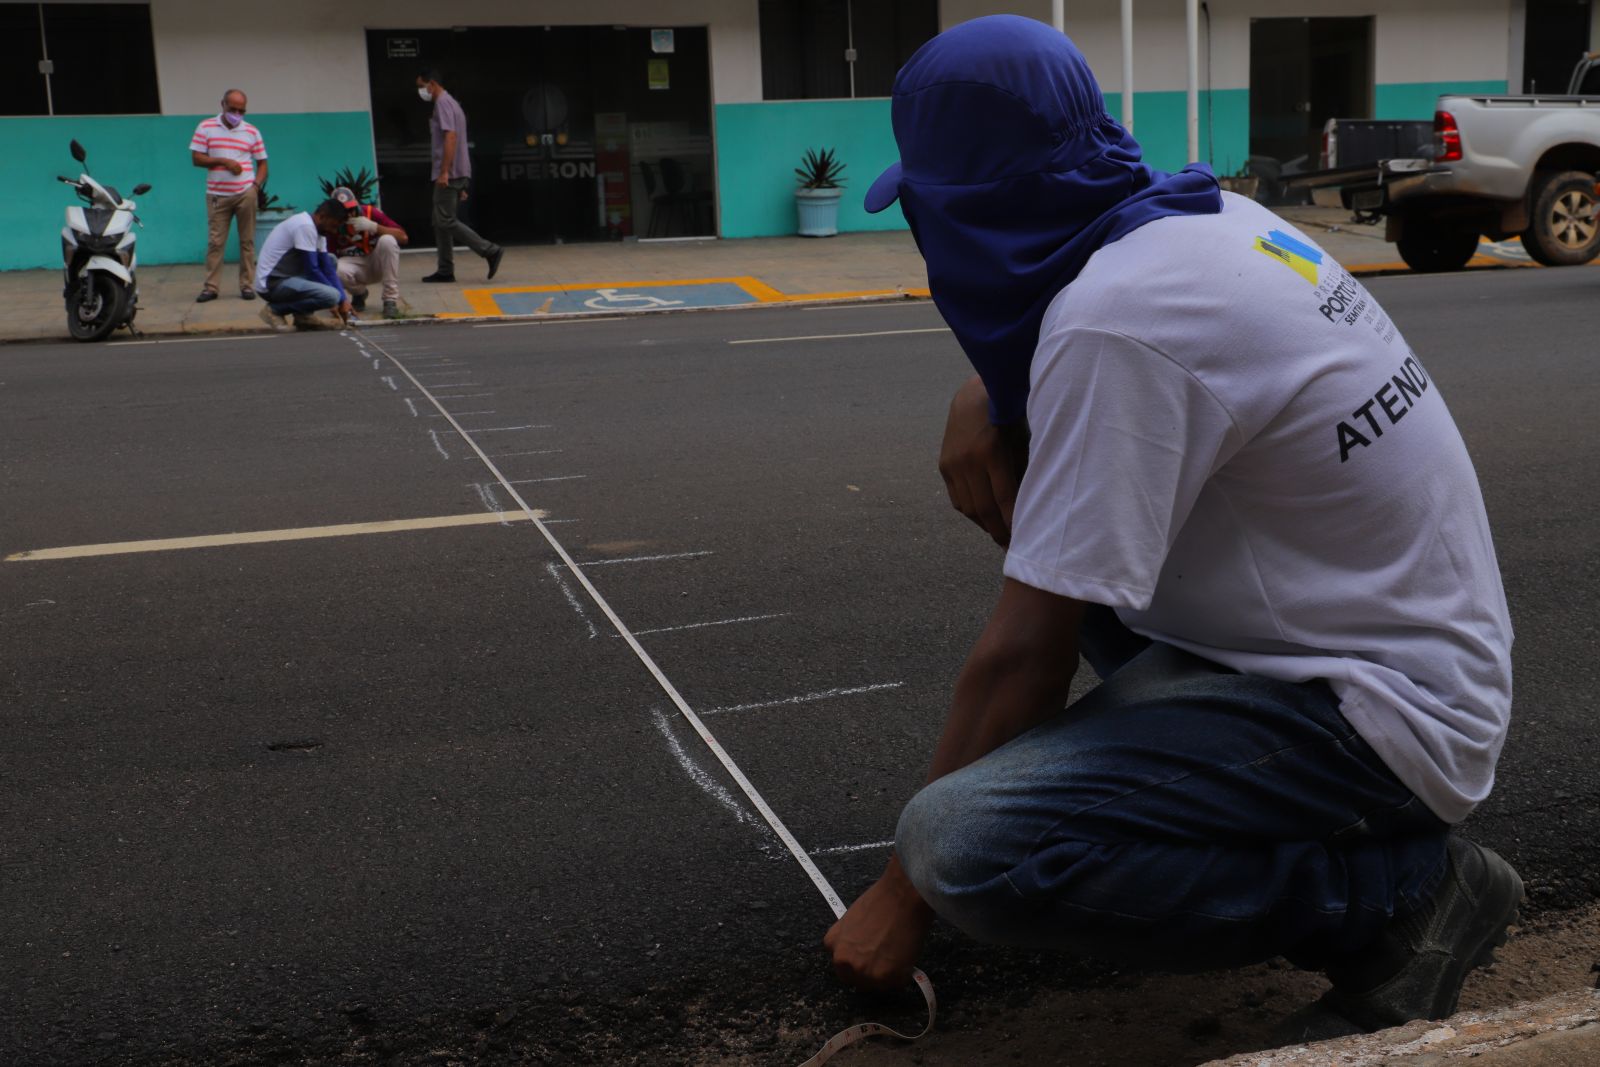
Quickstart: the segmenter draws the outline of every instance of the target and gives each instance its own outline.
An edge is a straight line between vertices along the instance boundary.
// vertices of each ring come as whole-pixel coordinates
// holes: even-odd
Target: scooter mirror
[[[71,153],[74,159],[81,164],[86,161],[86,151],[80,143],[73,139],[70,146]]]
[[[150,191],[151,185],[147,183],[140,183],[134,187],[132,191],[134,196],[141,196]]]

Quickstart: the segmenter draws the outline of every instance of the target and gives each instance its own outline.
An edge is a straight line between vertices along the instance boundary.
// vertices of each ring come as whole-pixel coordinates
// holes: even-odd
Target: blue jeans
[[[979,941],[1076,952],[1143,969],[1194,971],[1237,966],[1284,954],[1302,966],[1319,967],[1370,944],[1392,916],[1425,903],[1444,875],[1446,825],[1402,785],[1339,713],[1335,696],[1324,682],[1288,683],[1236,672],[1126,630],[1109,609],[1092,608],[1084,624],[1082,651],[1104,682],[1064,712],[972,764],[926,786],[910,801],[899,822],[896,850],[915,887],[939,915]]]
[[[338,290],[330,286],[299,277],[287,277],[273,284],[265,294],[265,298],[272,312],[279,315],[306,314],[338,306],[340,302]]]

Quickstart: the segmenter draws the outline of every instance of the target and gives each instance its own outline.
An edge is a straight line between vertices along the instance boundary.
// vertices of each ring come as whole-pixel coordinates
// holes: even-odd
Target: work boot
[[[1453,834],[1447,838],[1447,871],[1431,900],[1415,911],[1394,917],[1372,945],[1326,971],[1334,988],[1313,1007],[1340,1016],[1369,1032],[1417,1019],[1443,1019],[1454,1013],[1465,977],[1471,969],[1493,963],[1495,948],[1505,943],[1509,926],[1515,923],[1525,893],[1517,872],[1497,854]]]
[[[396,301],[383,301],[382,316],[385,319],[400,319],[402,315]]]
[[[455,283],[455,274],[442,271],[437,271],[434,273],[423,277],[421,281],[425,283]]]
[[[294,329],[287,316],[275,313],[270,305],[266,305],[261,308],[259,316],[266,325],[276,332],[288,332]]]
[[[367,299],[367,295],[365,292],[349,294],[352,308],[357,311],[361,311],[365,310]]]

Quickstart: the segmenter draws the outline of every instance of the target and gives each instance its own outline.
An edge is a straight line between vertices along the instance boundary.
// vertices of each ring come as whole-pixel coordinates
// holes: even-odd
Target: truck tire
[[[1536,175],[1529,228],[1522,234],[1524,248],[1532,259],[1547,266],[1579,265],[1591,261],[1600,253],[1600,225],[1592,219],[1596,204],[1594,176],[1582,171],[1542,172]]]
[[[1448,272],[1462,269],[1476,253],[1480,236],[1473,230],[1448,228],[1419,219],[1407,219],[1397,242],[1398,250],[1406,265],[1416,272]]]

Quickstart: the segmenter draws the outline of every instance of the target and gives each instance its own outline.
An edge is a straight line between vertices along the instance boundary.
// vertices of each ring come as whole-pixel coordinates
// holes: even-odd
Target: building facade
[[[125,188],[143,180],[141,257],[150,263],[198,261],[204,248],[203,175],[189,163],[188,136],[230,87],[244,89],[270,155],[269,191],[283,203],[309,209],[321,198],[319,180],[346,168],[376,171],[384,208],[428,244],[428,109],[414,91],[417,70],[432,67],[468,111],[475,175],[468,210],[481,230],[511,243],[793,234],[793,172],[806,148],[833,147],[849,168],[840,224],[845,231],[904,227],[897,212],[866,216],[859,198],[876,173],[895,158],[887,95],[898,65],[932,34],[973,17],[1004,11],[1049,20],[1050,0],[589,0],[583,4],[553,0],[393,0],[379,8],[280,0],[262,16],[202,0],[18,3],[0,1],[0,171],[6,193],[0,213],[0,270],[57,265],[64,194],[53,176],[71,170],[70,138],[88,147],[92,172]],[[1553,90],[1594,38],[1600,3],[1592,0],[1209,0],[1201,5],[1200,156],[1222,174],[1239,173],[1250,157],[1313,158],[1327,117],[1430,118],[1438,93]],[[1184,0],[1135,0],[1133,127],[1153,165],[1171,169],[1186,163],[1186,29]],[[1119,0],[1066,0],[1066,28],[1094,65],[1114,116],[1123,110]]]

